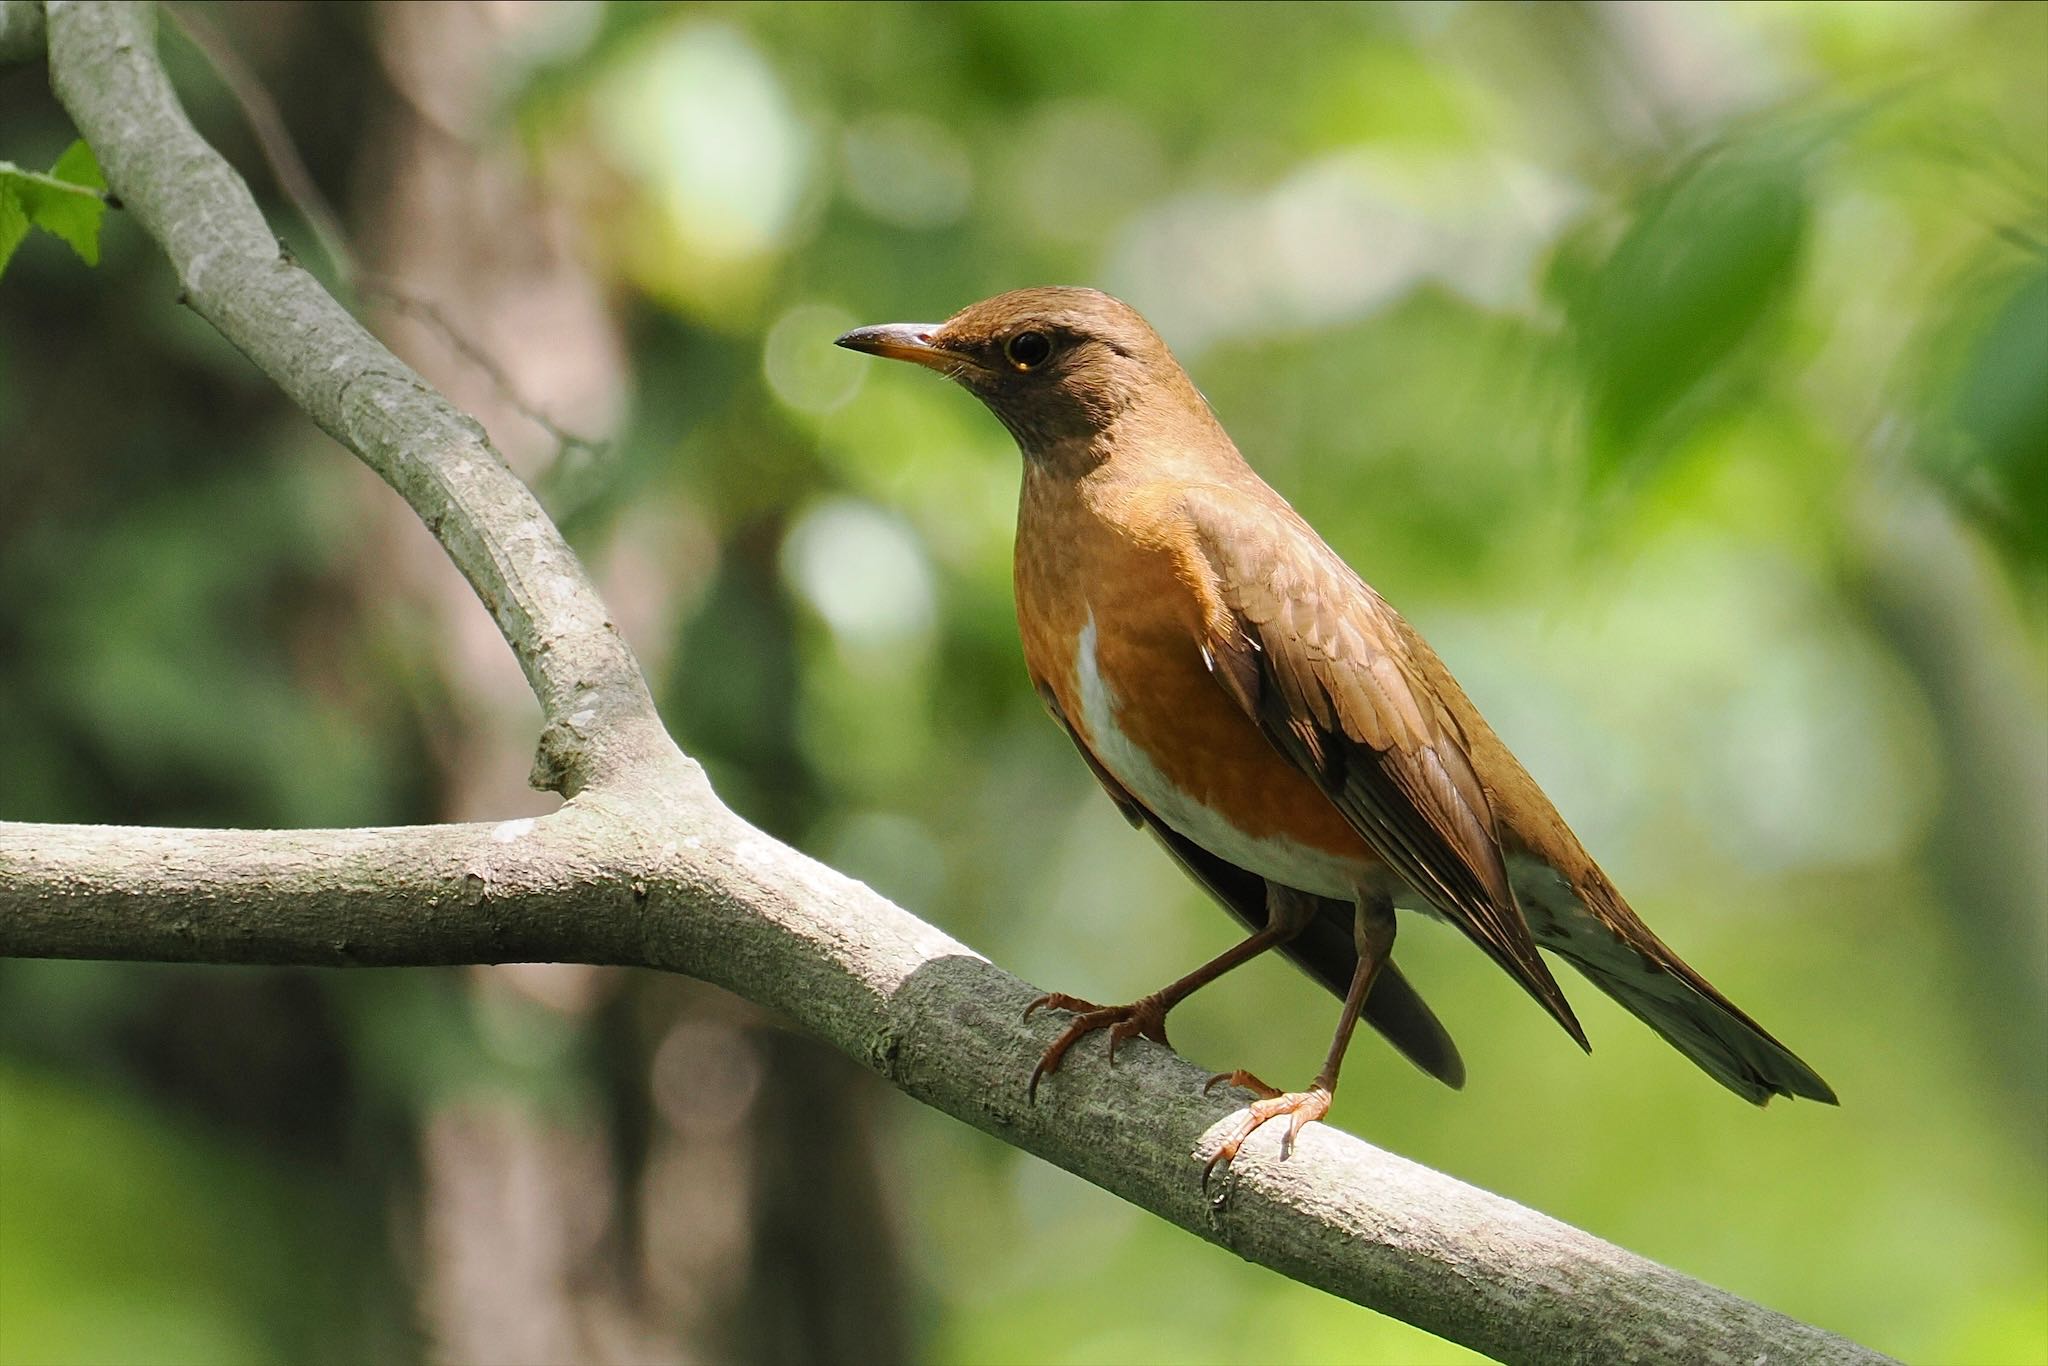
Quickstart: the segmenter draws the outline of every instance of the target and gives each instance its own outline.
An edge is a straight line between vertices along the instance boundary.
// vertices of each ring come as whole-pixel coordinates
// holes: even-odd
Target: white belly
[[[1102,677],[1096,656],[1097,630],[1091,613],[1078,637],[1075,654],[1082,724],[1098,760],[1136,799],[1178,833],[1224,860],[1281,884],[1320,895],[1349,900],[1355,896],[1366,865],[1282,838],[1246,836],[1217,812],[1180,791],[1124,733],[1116,721],[1121,702]]]

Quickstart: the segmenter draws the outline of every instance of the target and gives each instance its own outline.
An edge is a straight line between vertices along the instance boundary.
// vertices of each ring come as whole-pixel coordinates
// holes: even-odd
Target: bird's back
[[[940,324],[891,324],[848,332],[841,344],[940,370],[973,391],[1016,437],[1026,465],[1015,568],[1020,626],[1032,678],[1121,801],[1136,800],[1177,837],[1269,881],[1369,907],[1386,895],[1436,911],[1485,951],[1583,1045],[1585,1037],[1539,948],[1567,959],[1723,1083],[1756,1102],[1778,1093],[1833,1100],[1825,1084],[1646,929],[1424,641],[1252,472],[1163,341],[1129,306],[1089,289],[1013,291],[972,305]]]
[[[1426,640],[1390,606],[1386,608],[1416,675],[1456,724],[1491,802],[1511,889],[1537,945],[1563,958],[1723,1084],[1757,1104],[1783,1094],[1836,1103],[1832,1089],[1802,1061],[1695,971],[1641,921],[1520,761],[1500,739]],[[1337,555],[1317,538],[1322,554]]]
[[[1559,955],[1721,1082],[1755,1103],[1783,1094],[1833,1101],[1823,1081],[1680,958],[1637,917],[1532,777],[1495,733],[1430,645],[1229,448],[1229,458],[1180,463],[1168,479],[1138,478],[1107,468],[1079,481],[1027,471],[1018,545],[1018,608],[1033,675],[1049,683],[1099,761],[1177,830],[1220,857],[1291,886],[1326,896],[1389,880],[1399,904],[1438,914],[1426,890],[1401,884],[1332,799],[1231,701],[1197,644],[1220,595],[1205,579],[1190,491],[1255,510],[1248,525],[1273,528],[1289,542],[1278,557],[1310,565],[1257,586],[1283,595],[1317,583],[1325,595],[1368,601],[1404,671],[1465,752],[1484,795],[1514,904],[1536,945]],[[1133,771],[1133,749],[1153,758],[1157,772]],[[1165,796],[1156,785],[1162,773],[1172,786]]]

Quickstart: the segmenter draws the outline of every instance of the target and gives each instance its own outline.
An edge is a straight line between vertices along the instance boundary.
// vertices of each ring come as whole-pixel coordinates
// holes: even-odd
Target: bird
[[[1167,1014],[1197,989],[1276,948],[1343,1001],[1323,1066],[1306,1089],[1282,1092],[1242,1069],[1209,1078],[1252,1095],[1208,1158],[1203,1181],[1263,1125],[1284,1118],[1283,1157],[1305,1125],[1326,1117],[1355,1025],[1362,1017],[1418,1068],[1459,1089],[1465,1066],[1446,1029],[1392,960],[1398,909],[1448,921],[1505,971],[1586,1051],[1591,1044],[1539,949],[1565,960],[1724,1086],[1759,1106],[1777,1095],[1838,1103],[1828,1083],[1679,957],[1641,921],[1421,636],[1252,469],[1166,343],[1132,306],[1095,289],[1035,286],[972,303],[942,323],[864,326],[836,338],[837,346],[934,370],[969,390],[1012,434],[1024,461],[1013,565],[1016,611],[1030,683],[1126,820],[1145,831],[1250,933],[1234,947],[1147,996],[1113,1007],[1054,992],[1029,1005],[1072,1015],[1030,1074],[1029,1097],[1082,1037],[1108,1030],[1108,1054],[1135,1037],[1167,1045]]]

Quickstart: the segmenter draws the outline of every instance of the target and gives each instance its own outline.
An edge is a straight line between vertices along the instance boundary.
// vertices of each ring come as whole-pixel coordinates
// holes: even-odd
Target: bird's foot
[[[1034,1069],[1027,1088],[1027,1099],[1033,1102],[1040,1079],[1056,1071],[1069,1048],[1087,1034],[1104,1029],[1109,1029],[1109,1055],[1112,1065],[1119,1044],[1139,1036],[1168,1047],[1165,1026],[1166,1007],[1156,994],[1123,1006],[1102,1007],[1082,999],[1055,992],[1039,998],[1026,1007],[1025,1019],[1042,1008],[1072,1011],[1076,1015],[1063,1033],[1049,1046]]]
[[[1272,1087],[1254,1074],[1246,1070],[1239,1069],[1226,1073],[1215,1074],[1208,1078],[1203,1087],[1203,1094],[1207,1095],[1220,1085],[1230,1086],[1249,1091],[1263,1099],[1275,1099],[1283,1094],[1278,1088]]]
[[[1253,1132],[1269,1121],[1285,1116],[1290,1118],[1281,1149],[1282,1159],[1291,1154],[1295,1139],[1304,1126],[1326,1117],[1331,1103],[1331,1089],[1319,1083],[1302,1092],[1279,1092],[1248,1072],[1240,1070],[1210,1078],[1204,1089],[1205,1093],[1219,1084],[1237,1086],[1259,1095],[1261,1099],[1239,1111],[1239,1122],[1204,1165],[1203,1186],[1206,1191],[1211,1176],[1219,1166],[1227,1166]]]

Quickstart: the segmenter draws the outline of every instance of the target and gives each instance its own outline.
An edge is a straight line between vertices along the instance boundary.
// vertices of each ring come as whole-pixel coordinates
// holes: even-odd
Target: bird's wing
[[[1174,831],[1143,805],[1102,765],[1070,723],[1050,688],[1041,683],[1037,691],[1049,712],[1067,734],[1116,807],[1133,826],[1147,829],[1191,878],[1252,931],[1265,925],[1266,883],[1259,875],[1223,860]],[[1466,1079],[1463,1062],[1448,1032],[1391,961],[1382,967],[1361,1016],[1417,1067],[1457,1090]],[[1317,917],[1294,939],[1281,946],[1282,954],[1341,999],[1345,994],[1357,963],[1351,903],[1320,897]]]
[[[1412,633],[1405,622],[1284,504],[1218,485],[1186,489],[1183,503],[1195,534],[1195,555],[1216,599],[1201,644],[1211,672],[1281,752],[1308,774],[1384,862],[1523,985],[1584,1048],[1589,1045],[1561,990],[1542,960],[1509,883],[1492,804],[1470,761],[1466,738],[1444,701],[1413,666]]]

